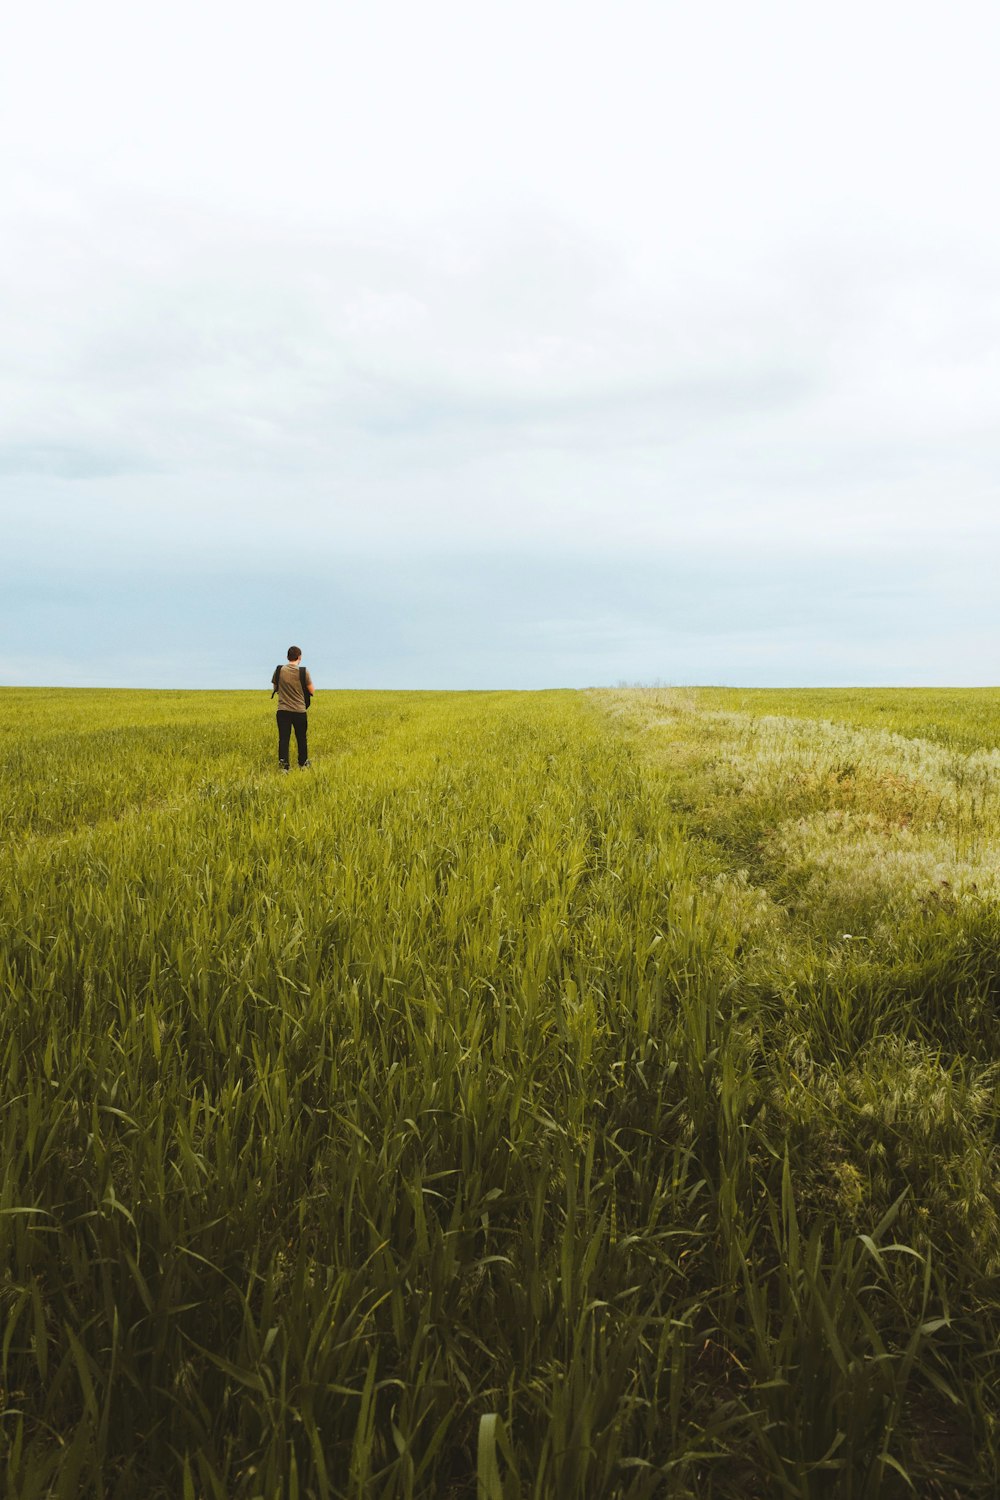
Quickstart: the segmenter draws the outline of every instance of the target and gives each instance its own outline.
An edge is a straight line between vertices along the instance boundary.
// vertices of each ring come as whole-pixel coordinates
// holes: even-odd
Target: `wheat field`
[[[0,1131],[0,1471],[7,1500],[306,1500],[550,1500],[642,1500],[646,1497],[991,1497],[1000,1488],[1000,888],[1000,692],[633,689],[522,694],[324,693],[311,712],[312,771],[277,775],[267,694],[4,690],[0,743]]]

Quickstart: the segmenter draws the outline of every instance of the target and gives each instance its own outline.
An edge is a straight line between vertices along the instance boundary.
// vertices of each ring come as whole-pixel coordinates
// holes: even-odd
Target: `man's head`
[[[287,655],[289,662],[297,662],[301,657],[302,653],[300,648],[296,646],[290,646],[287,651]]]

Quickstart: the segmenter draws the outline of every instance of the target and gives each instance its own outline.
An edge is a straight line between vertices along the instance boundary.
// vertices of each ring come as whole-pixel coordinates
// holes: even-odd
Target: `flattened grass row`
[[[995,1093],[994,913],[935,906],[907,968],[845,962],[804,910],[775,921],[765,840],[729,859],[725,820],[747,837],[747,807],[719,785],[707,820],[691,787],[652,758],[640,708],[573,695],[324,695],[313,714],[314,773],[277,777],[264,697],[26,695],[39,745],[1,744],[6,877],[0,897],[0,1468],[6,1497],[402,1497],[893,1496],[913,1482],[924,1495],[992,1494],[998,1480]],[[671,719],[671,754],[704,733],[698,709]]]

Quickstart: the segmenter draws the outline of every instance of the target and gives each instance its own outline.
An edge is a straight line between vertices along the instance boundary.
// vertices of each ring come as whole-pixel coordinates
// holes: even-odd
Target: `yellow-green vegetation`
[[[1000,1485],[1000,1199],[998,1184],[1000,929],[997,883],[1000,693],[770,694],[652,690],[575,694],[322,694],[311,713],[312,772],[277,774],[267,695],[4,691],[0,741],[3,883],[0,893],[0,1470],[7,1499],[291,1500],[732,1497],[990,1496]]]

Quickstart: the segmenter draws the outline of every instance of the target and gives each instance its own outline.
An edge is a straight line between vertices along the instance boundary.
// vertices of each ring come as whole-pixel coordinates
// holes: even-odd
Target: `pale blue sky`
[[[970,683],[999,681],[1000,231],[992,154],[999,134],[1000,11],[990,3],[694,6],[657,1],[326,5],[62,3],[40,0],[8,23],[0,64],[0,682],[244,686],[264,681],[290,641],[302,644],[317,682],[332,686],[574,686],[623,680],[754,683]]]

